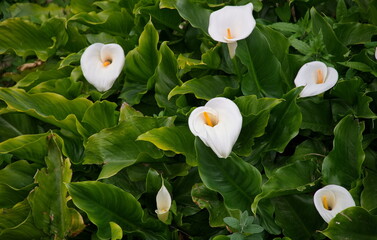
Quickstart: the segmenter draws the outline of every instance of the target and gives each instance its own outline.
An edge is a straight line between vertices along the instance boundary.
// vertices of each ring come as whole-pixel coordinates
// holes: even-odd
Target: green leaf
[[[37,170],[37,166],[34,164],[30,164],[26,161],[24,160],[20,160],[6,166],[6,167],[0,170],[0,182],[1,184],[5,184],[16,190],[21,189],[29,185],[33,184],[33,178]]]
[[[365,94],[365,90],[364,83],[361,79],[357,78],[352,80],[338,82],[331,92],[331,94],[339,98],[334,101],[332,106],[333,110],[333,115],[339,115],[344,116],[348,114],[352,114],[357,117],[364,118],[371,118],[373,119],[377,117],[375,113],[371,111],[369,106],[373,99]]]
[[[318,34],[321,32],[323,36],[323,41],[328,52],[335,56],[338,59],[343,59],[344,53],[345,55],[348,51],[347,47],[344,46],[342,42],[340,42],[337,36],[330,25],[317,11],[313,6],[310,10],[311,20],[311,26],[314,34]]]
[[[174,115],[177,111],[177,107],[173,100],[168,98],[168,95],[173,88],[182,84],[181,80],[178,77],[178,64],[176,59],[172,50],[168,47],[167,42],[163,42],[160,48],[161,60],[156,69],[156,73],[153,77],[156,83],[155,88],[155,98],[158,106],[164,108],[168,114]]]
[[[121,227],[117,224],[113,222],[108,223],[110,224],[111,232],[111,240],[121,240],[123,237],[123,232]]]
[[[114,127],[117,123],[119,117],[119,113],[114,110],[118,107],[117,106],[114,102],[104,101],[97,101],[87,109],[83,117],[82,122],[87,124],[90,126],[86,126],[87,130],[88,128],[92,134],[100,131],[105,128],[107,128]]]
[[[167,239],[166,236],[167,227],[161,222],[144,214],[143,210],[139,202],[130,194],[112,185],[96,182],[87,181],[85,182],[73,183],[67,184],[68,190],[72,197],[73,203],[87,214],[91,222],[95,224],[98,228],[97,236],[101,238],[111,238],[111,231],[110,222],[114,222],[122,228],[125,233],[137,233],[140,235],[152,240],[156,239],[163,240]]]
[[[122,122],[116,127],[104,129],[98,133],[91,136],[86,143],[84,164],[105,164],[99,176],[99,179],[110,177],[122,169],[136,163],[138,159],[144,156],[149,156],[156,159],[162,157],[162,152],[151,143],[143,141],[135,141],[138,137],[140,135],[154,128],[165,126],[171,126],[173,119],[164,117],[155,118],[149,117],[132,117]]]
[[[22,112],[58,127],[69,130],[75,133],[79,133],[82,135],[87,135],[85,130],[78,121],[82,119],[87,108],[93,104],[90,101],[84,98],[77,98],[73,100],[68,100],[60,95],[53,93],[45,93],[29,94],[20,89],[10,88],[0,88],[0,99],[6,102],[9,108]]]
[[[9,240],[30,239],[44,239],[44,237],[48,237],[44,233],[35,226],[33,222],[33,219],[30,213],[30,207],[26,200],[17,204],[11,209],[3,210],[0,211],[0,238]]]
[[[322,218],[318,213],[314,205],[313,199],[312,195],[307,195],[301,194],[299,195],[290,195],[273,199],[273,203],[275,204],[275,211],[276,221],[278,225],[282,228],[284,235],[293,239],[313,239],[316,232],[321,226],[323,222]]]
[[[225,224],[226,224],[230,227],[236,230],[236,231],[240,231],[241,230],[240,225],[240,221],[237,219],[233,217],[225,217],[223,220]]]
[[[301,129],[309,129],[316,132],[319,132],[326,135],[331,135],[334,125],[332,117],[331,106],[330,101],[322,99],[317,101],[312,98],[304,98],[297,102],[302,114],[302,120]]]
[[[0,54],[4,53],[8,50],[13,50],[18,56],[26,57],[34,54],[43,61],[47,60],[51,56],[55,53],[55,47],[56,36],[51,32],[49,33],[44,31],[36,25],[28,21],[17,18],[10,19],[6,19],[0,23]]]
[[[156,128],[149,131],[139,136],[137,140],[147,141],[153,143],[157,147],[165,151],[172,151],[178,154],[182,154],[186,156],[186,163],[192,166],[196,166],[197,164],[196,156],[194,146],[194,142],[195,138],[193,134],[192,134],[187,126],[174,126],[172,127],[168,127]]]
[[[335,184],[347,187],[351,187],[351,184],[356,180],[360,178],[362,171],[362,165],[365,155],[362,144],[364,127],[364,123],[357,120],[354,120],[352,116],[346,116],[338,123],[334,130],[333,149],[323,161],[322,169],[323,181],[327,184]]]
[[[0,142],[7,140],[7,139],[19,136],[23,134],[30,134],[37,133],[36,129],[35,128],[36,124],[36,120],[23,113],[19,113],[15,112],[15,113],[2,114],[0,117],[0,125],[2,126],[0,129]]]
[[[285,87],[282,80],[283,76],[282,73],[281,64],[272,51],[267,38],[259,28],[258,25],[253,31],[249,37],[244,40],[238,41],[238,46],[236,52],[236,56],[238,56],[243,64],[248,68],[248,72],[242,77],[241,88],[244,95],[249,95],[254,94],[261,98],[261,96],[268,97],[281,97],[284,91]]]
[[[250,209],[250,205],[255,197],[260,191],[261,182],[262,180],[260,172],[253,166],[243,160],[233,153],[226,159],[219,159],[209,147],[205,146],[203,142],[198,138],[196,138],[195,143],[198,161],[198,167],[200,176],[204,184],[210,189],[219,192],[224,198],[225,205],[232,209],[239,209],[242,211]]]
[[[270,150],[274,150],[279,152],[283,152],[285,148],[291,140],[298,134],[302,119],[302,115],[299,107],[296,102],[298,96],[300,92],[300,88],[292,89],[292,90],[283,96],[284,101],[271,110],[270,115],[269,123],[266,129],[266,133],[264,139],[268,144],[267,148]]]
[[[262,192],[256,196],[254,201],[252,205],[252,209],[255,214],[258,206],[259,201],[263,199],[280,196],[287,195],[294,193],[302,192],[306,191],[315,185],[316,181],[318,181],[318,173],[317,164],[312,161],[297,161],[277,169],[262,186]]]
[[[47,143],[46,139],[47,133],[42,134],[26,135],[21,135],[17,137],[9,139],[0,143],[0,153],[11,153],[20,159],[24,159],[38,163],[44,163],[44,158],[47,152]]]
[[[124,37],[127,37],[130,31],[134,26],[134,22],[133,18],[124,8],[119,11],[109,10],[102,11],[98,13],[94,12],[81,12],[75,15],[68,19],[68,23],[72,21],[73,22],[77,22],[89,26],[93,30],[97,32],[103,32]]]
[[[209,215],[209,223],[211,227],[224,227],[224,221],[228,225],[232,227],[225,219],[228,219],[229,213],[227,209],[224,204],[224,202],[220,200],[216,192],[209,189],[203,184],[195,184],[191,191],[192,200],[198,207],[202,209],[207,208]]]
[[[361,200],[360,198],[361,206],[364,208],[369,211],[374,209],[377,208],[377,202],[375,201],[377,197],[377,175],[375,172],[366,169],[366,176],[363,180],[363,184],[364,188],[361,194]]]
[[[35,3],[18,3],[14,4],[9,8],[12,18],[23,17],[23,18],[28,17],[32,22],[37,23],[41,23],[51,17],[64,17],[63,13],[62,8],[57,5],[53,3],[48,4],[47,6],[43,7]]]
[[[371,214],[363,208],[359,207],[351,207],[341,212],[334,217],[330,222],[327,228],[323,231],[321,231],[324,235],[334,240],[353,239],[361,239],[370,240],[375,239],[375,236],[377,236],[377,227],[376,229],[377,221],[377,216]]]
[[[160,57],[157,47],[159,36],[157,31],[154,27],[151,21],[150,21],[145,25],[144,30],[140,36],[139,41],[139,46],[132,50],[126,55],[125,64],[125,71],[126,77],[122,92],[120,96],[123,99],[129,104],[133,105],[139,103],[141,98],[148,90],[152,88],[152,77],[155,73]]]
[[[175,7],[178,11],[182,18],[188,21],[192,26],[196,28],[199,28],[205,33],[209,32],[208,31],[209,17],[211,13],[210,9],[206,9],[196,2],[192,0],[181,0],[179,1],[175,1]]]
[[[65,78],[69,77],[72,71],[72,67],[65,67],[57,70],[56,69],[41,71],[43,70],[37,70],[28,74],[17,82],[16,87],[26,89],[24,90],[28,91],[39,84],[43,83],[49,80],[56,80]]]
[[[239,137],[233,149],[236,153],[240,155],[247,156],[251,154],[252,147],[254,144],[254,138],[261,137],[265,133],[265,129],[268,123],[269,118],[271,110],[283,100],[272,98],[262,98],[258,99],[254,94],[249,96],[243,96],[236,98],[234,102],[236,103],[242,115],[243,119],[242,129]]]
[[[80,214],[72,214],[77,210],[69,209],[67,206],[67,190],[64,184],[70,182],[72,176],[72,172],[69,159],[63,160],[60,149],[57,142],[58,138],[51,133],[48,137],[48,154],[45,161],[46,161],[47,168],[42,169],[35,175],[35,180],[38,185],[30,195],[29,194],[28,200],[32,210],[32,214],[36,225],[38,228],[42,229],[44,233],[57,239],[64,239],[71,231],[72,223],[77,222],[81,222],[81,227],[75,226],[82,230],[85,226]],[[79,229],[75,229],[76,232]]]
[[[234,78],[227,76],[214,76],[209,75],[199,78],[195,78],[185,82],[181,86],[177,86],[169,93],[168,98],[172,97],[179,94],[184,94],[193,93],[197,99],[202,99],[209,100],[212,98],[219,96],[224,96],[224,92],[227,88],[231,88],[235,89],[238,88],[238,83]]]
[[[345,46],[357,44],[363,44],[369,42],[370,42],[372,37],[377,34],[377,26],[370,24],[366,24],[351,22],[353,23],[348,23],[336,24],[336,28],[334,29],[335,33],[339,40],[343,41],[342,42]]]

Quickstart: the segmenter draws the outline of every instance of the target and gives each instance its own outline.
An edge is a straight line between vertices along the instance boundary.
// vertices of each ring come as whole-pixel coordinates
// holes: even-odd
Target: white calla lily
[[[301,93],[300,92],[300,97],[308,97],[317,95],[326,91],[332,88],[336,83],[338,79],[338,73],[335,69],[331,67],[327,67],[323,62],[318,61],[314,61],[305,64],[301,67],[294,81],[296,87],[305,86]]]
[[[377,61],[377,48],[376,46],[375,53],[375,58]]]
[[[166,222],[168,218],[171,205],[171,197],[169,192],[163,183],[160,189],[157,194],[156,199],[157,210],[155,210],[160,221]]]
[[[227,158],[230,154],[235,143],[240,133],[242,126],[242,116],[236,104],[232,101],[226,98],[220,97],[212,99],[205,104],[205,106],[199,107],[192,111],[189,117],[188,123],[191,131],[194,135],[199,137],[203,141],[205,145],[209,146],[219,158]]]
[[[95,87],[98,91],[102,92],[106,91],[110,89],[121,72],[123,68],[125,60],[124,52],[121,46],[117,44],[110,44],[94,43],[87,48],[82,55],[80,61],[81,67],[83,74],[87,81]]]
[[[231,58],[235,57],[235,53],[237,45],[237,41],[248,37],[251,33],[255,27],[256,22],[252,14],[253,8],[253,3],[248,4],[243,6],[226,6],[218,10],[211,13],[210,15],[208,31],[209,35],[215,40],[219,42],[223,42],[228,44],[229,53]]]
[[[328,185],[316,191],[314,195],[314,203],[317,210],[323,219],[328,223],[333,218],[340,212],[350,207],[355,206],[355,203],[350,193],[344,188],[340,186],[336,185]]]

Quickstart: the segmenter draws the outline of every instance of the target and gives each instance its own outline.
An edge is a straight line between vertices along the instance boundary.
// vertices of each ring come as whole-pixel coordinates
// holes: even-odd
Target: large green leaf
[[[195,143],[198,161],[198,167],[200,176],[204,184],[210,189],[219,192],[223,197],[226,206],[232,209],[239,209],[242,211],[249,210],[252,202],[254,198],[260,191],[261,184],[262,180],[260,172],[253,166],[243,160],[233,153],[226,159],[219,159],[212,150],[208,147],[198,138],[196,138]]]
[[[374,209],[377,208],[377,200],[376,202],[377,196],[377,175],[374,171],[366,170],[366,176],[363,180],[363,184],[364,188],[361,194],[361,197],[360,202],[362,207],[369,211]]]
[[[243,118],[243,124],[242,130],[236,144],[233,149],[236,153],[241,155],[246,156],[250,155],[254,142],[254,138],[260,137],[264,134],[270,115],[270,111],[278,104],[283,100],[272,98],[262,98],[258,99],[254,94],[249,96],[243,96],[235,99],[234,103],[235,102],[240,110]]]
[[[39,163],[44,163],[44,158],[47,152],[47,143],[46,139],[47,133],[42,134],[26,135],[21,135],[17,137],[9,139],[0,143],[0,153],[11,153],[20,159],[23,159]]]
[[[56,35],[52,32],[47,32],[42,29],[36,25],[28,21],[17,18],[11,18],[13,19],[8,19],[0,23],[0,55],[10,49],[14,51],[17,55],[25,57],[31,55],[35,54],[40,59],[44,61],[54,54],[56,49]],[[61,29],[63,31],[65,30]]]
[[[238,41],[238,46],[236,51],[236,55],[247,68],[248,72],[242,77],[241,88],[244,95],[249,95],[254,94],[261,98],[261,96],[268,97],[281,97],[283,94],[285,89],[282,72],[281,64],[278,59],[273,53],[269,44],[268,40],[261,30],[260,31],[258,25],[249,37],[244,40]]]
[[[122,92],[120,96],[124,100],[131,105],[139,103],[141,98],[148,90],[152,88],[152,84],[153,84],[151,79],[154,74],[160,58],[160,55],[157,49],[157,46],[159,38],[157,31],[150,20],[145,26],[144,30],[140,36],[139,41],[139,46],[132,50],[126,55],[125,64],[125,72],[126,76],[125,81]]]
[[[313,239],[317,231],[321,226],[323,222],[322,218],[318,213],[314,205],[313,199],[313,195],[306,195],[302,194],[300,195],[291,195],[282,197],[278,197],[273,200],[275,207],[275,212],[276,220],[277,224],[281,227],[285,236],[289,237],[293,240]]]
[[[90,126],[86,126],[86,127],[92,134],[100,131],[105,128],[107,128],[114,127],[117,123],[119,117],[119,113],[115,110],[117,106],[115,103],[107,101],[97,101],[92,105],[88,108],[83,117],[82,122]]]
[[[36,120],[27,115],[23,113],[19,113],[15,112],[15,113],[2,114],[0,117],[0,126],[1,124],[0,133],[0,142],[10,138],[16,137],[23,134],[30,134],[37,133],[37,132],[35,128],[36,124]]]
[[[119,35],[123,37],[127,37],[130,31],[134,25],[134,21],[132,16],[124,9],[119,10],[121,11],[108,10],[102,11],[98,13],[94,12],[81,12],[71,17],[68,21],[78,22],[88,26],[92,29],[98,32],[105,32],[114,35]]]
[[[12,88],[0,88],[0,99],[6,102],[10,109],[22,112],[46,122],[61,128],[69,130],[75,133],[80,133],[83,135],[87,135],[85,130],[78,121],[82,119],[87,108],[93,104],[90,101],[84,98],[77,98],[73,100],[68,100],[60,95],[53,93],[43,93],[29,94],[20,89]]]
[[[21,17],[26,18],[28,17],[32,22],[37,23],[41,23],[51,17],[63,17],[64,15],[61,7],[53,3],[51,3],[44,7],[38,4],[34,3],[17,3],[12,5],[9,9],[10,13],[13,19],[14,18]]]
[[[365,90],[364,83],[361,79],[358,78],[346,81],[342,81],[337,84],[331,92],[331,94],[338,97],[338,99],[334,100],[333,105],[333,114],[336,114],[344,116],[347,114],[352,114],[357,117],[364,118],[377,118],[376,114],[372,112],[369,106],[373,99],[365,94]]]
[[[47,237],[43,232],[34,225],[33,219],[30,213],[30,207],[27,201],[24,201],[19,203],[10,209],[0,211],[0,239],[14,240],[27,239],[33,240],[44,239],[44,237]]]
[[[6,167],[0,170],[0,182],[1,184],[5,184],[13,188],[14,189],[21,189],[31,184],[33,184],[33,178],[37,170],[37,166],[34,164],[30,164],[26,161],[24,160],[20,160],[6,166]]]
[[[141,140],[150,142],[159,148],[165,151],[172,151],[178,154],[182,154],[186,156],[186,162],[190,165],[195,167],[197,163],[194,146],[194,142],[195,138],[193,134],[192,134],[187,126],[176,126],[172,127],[165,127],[153,129],[139,136],[136,140]]]
[[[230,216],[228,211],[224,204],[224,202],[219,199],[217,193],[208,189],[205,185],[201,183],[202,184],[195,184],[192,189],[191,193],[193,202],[195,202],[201,209],[206,208],[209,213],[209,222],[211,227],[224,227],[225,225],[223,219]]]
[[[364,24],[352,22],[353,23],[347,23],[337,24],[335,29],[334,30],[336,35],[343,44],[347,46],[347,45],[356,44],[363,44],[371,41],[372,36],[377,34],[377,26],[369,24]]]
[[[182,18],[190,22],[190,24],[194,27],[199,28],[205,33],[209,32],[208,31],[209,17],[211,13],[210,9],[206,9],[199,4],[199,3],[192,0],[181,0],[179,1],[175,1],[174,4],[175,7],[178,11]]]
[[[139,235],[151,240],[158,239],[163,240],[168,239],[166,236],[167,226],[158,220],[144,214],[143,210],[139,202],[130,194],[112,185],[106,184],[99,182],[88,182],[73,183],[67,184],[68,190],[75,205],[82,210],[85,211],[89,218],[98,228],[97,236],[102,239],[107,239],[111,237],[111,228],[109,223],[113,222],[117,224],[127,233],[138,233]]]
[[[72,175],[71,165],[69,159],[63,159],[61,153],[60,147],[58,145],[58,138],[51,133],[48,137],[48,153],[46,159],[45,159],[47,167],[40,170],[35,176],[35,180],[38,185],[30,195],[29,194],[28,200],[32,210],[34,221],[37,227],[43,230],[47,235],[52,236],[56,239],[65,239],[70,233],[82,230],[85,226],[82,219],[81,215],[77,213],[75,209],[69,209],[67,205],[67,190],[64,184],[70,182]],[[76,222],[79,222],[81,226],[76,226],[72,224]]]
[[[169,93],[175,86],[183,84],[178,77],[178,64],[176,59],[172,50],[168,47],[167,42],[163,42],[160,48],[161,60],[157,67],[154,77],[156,83],[155,88],[155,98],[158,105],[166,110],[167,114],[172,115],[176,113],[177,107],[173,100],[168,98]]]
[[[297,102],[302,114],[302,120],[301,129],[309,129],[313,131],[322,133],[326,135],[331,135],[334,127],[334,123],[332,117],[331,106],[330,101],[322,99],[320,100],[314,100],[311,98],[304,98]]]
[[[322,167],[323,181],[327,184],[335,184],[350,187],[353,182],[360,178],[362,172],[361,167],[365,157],[362,144],[364,127],[364,123],[354,119],[352,116],[346,116],[338,123],[334,130],[333,149],[324,160]]]
[[[116,127],[104,129],[98,133],[91,136],[88,140],[86,144],[84,164],[105,164],[103,167],[99,178],[106,178],[112,176],[122,169],[135,163],[140,158],[147,155],[153,158],[162,158],[162,152],[151,143],[143,141],[136,141],[138,136],[154,128],[165,126],[171,126],[172,122],[172,118],[161,117],[157,118],[149,117],[130,117],[130,118],[122,122]]]
[[[267,127],[265,136],[263,141],[267,141],[267,149],[274,150],[279,152],[283,152],[288,143],[298,134],[302,119],[302,115],[300,110],[296,102],[298,94],[300,93],[300,89],[293,89],[283,96],[284,101],[271,110],[269,122]]]
[[[338,59],[343,59],[343,55],[347,53],[348,49],[344,46],[342,42],[340,42],[338,38],[335,34],[330,24],[319,14],[317,10],[313,7],[310,11],[311,19],[311,26],[314,34],[318,34],[321,32],[323,36],[323,42],[328,52],[335,56]]]
[[[334,240],[355,239],[372,240],[376,238],[377,234],[377,227],[376,229],[377,221],[377,216],[371,214],[363,208],[359,207],[352,207],[343,211],[335,216],[330,222],[327,229],[321,232],[326,236]]]
[[[169,94],[168,99],[176,95],[181,94],[193,93],[198,99],[202,99],[209,100],[212,98],[219,96],[224,96],[224,91],[228,88],[234,89],[238,88],[238,82],[234,78],[227,76],[214,76],[208,75],[201,78],[195,78],[185,82],[180,86],[176,86]]]
[[[312,161],[297,161],[295,162],[277,169],[271,176],[262,186],[262,192],[256,196],[254,201],[252,207],[253,212],[256,212],[258,205],[259,201],[263,199],[280,196],[287,195],[294,193],[298,193],[310,190],[315,184],[319,177],[318,174],[318,168],[316,163]]]

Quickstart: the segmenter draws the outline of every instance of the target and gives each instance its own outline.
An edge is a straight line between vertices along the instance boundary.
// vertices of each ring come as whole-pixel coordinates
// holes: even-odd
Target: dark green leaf
[[[350,187],[354,181],[360,178],[361,174],[361,167],[365,157],[362,145],[364,127],[364,123],[357,120],[354,120],[352,116],[346,116],[338,123],[334,130],[334,134],[333,149],[325,159],[324,159],[322,167],[323,181],[327,184],[335,184]]]
[[[260,172],[253,166],[232,153],[227,159],[219,159],[209,147],[205,146],[203,142],[196,137],[196,149],[198,161],[198,167],[201,179],[207,187],[220,193],[224,198],[226,206],[233,209],[239,209],[242,211],[250,209],[250,204],[252,203],[253,199],[260,191],[261,181],[262,181]]]
[[[288,143],[298,134],[302,119],[302,115],[300,110],[296,102],[298,94],[300,93],[300,89],[293,89],[283,96],[284,101],[278,105],[270,111],[270,116],[269,123],[266,129],[265,139],[268,141],[268,149],[273,150],[280,152],[283,152]]]
[[[205,208],[209,211],[209,223],[211,227],[224,227],[224,222],[233,228],[235,227],[229,222],[232,220],[226,221],[230,218],[238,221],[237,219],[229,217],[229,213],[222,200],[220,200],[216,192],[210,190],[203,184],[195,184],[191,190],[192,200],[194,202],[202,209]],[[239,227],[239,221],[237,225]]]
[[[220,96],[224,96],[224,92],[226,88],[234,88],[232,89],[238,88],[238,84],[235,79],[228,76],[214,76],[208,75],[201,78],[195,78],[185,82],[181,86],[177,86],[169,93],[168,98],[170,98],[176,95],[181,94],[193,93],[196,97],[196,98],[208,100],[215,97]]]
[[[366,176],[363,180],[363,184],[364,188],[361,194],[361,206],[367,210],[371,210],[377,208],[377,203],[376,198],[377,200],[377,175],[374,171],[366,170]]]
[[[249,95],[254,94],[259,97],[263,96],[268,97],[281,97],[285,89],[282,72],[281,64],[277,58],[273,53],[269,44],[268,40],[261,30],[260,31],[258,25],[249,37],[239,42],[237,47],[236,54],[240,59],[243,65],[247,66],[248,72],[243,77],[241,84],[241,88],[244,95]]]
[[[318,213],[314,205],[313,198],[311,195],[291,195],[277,198],[273,199],[276,209],[275,208],[276,221],[279,226],[282,227],[284,235],[291,238],[293,240],[314,239],[316,232],[321,226],[323,222],[322,218]]]
[[[175,126],[173,127],[165,127],[153,129],[139,136],[136,140],[141,140],[151,142],[160,149],[167,151],[172,151],[178,154],[182,154],[186,156],[186,162],[192,166],[196,166],[197,162],[195,153],[194,144],[195,137],[190,131],[188,127],[184,126]]]
[[[167,227],[160,221],[144,214],[143,210],[139,202],[130,194],[112,185],[106,184],[99,182],[88,182],[73,183],[67,184],[68,190],[72,198],[75,205],[82,210],[86,212],[89,218],[98,228],[97,236],[101,238],[111,238],[111,228],[109,223],[113,222],[117,224],[122,228],[124,232],[132,233],[133,232],[152,240],[165,240]]]
[[[258,202],[263,199],[268,198],[279,196],[288,195],[293,193],[304,192],[313,187],[318,179],[318,173],[317,164],[312,161],[297,161],[295,162],[277,169],[271,176],[267,182],[262,185],[262,192],[257,195],[252,205],[253,212],[256,212],[258,206]]]
[[[377,234],[377,227],[376,229],[377,221],[377,216],[371,214],[363,208],[359,207],[352,207],[343,211],[335,216],[330,222],[327,229],[321,232],[326,236],[334,240],[355,239],[373,240]]]
[[[159,62],[160,54],[157,49],[159,37],[158,33],[150,20],[145,26],[143,31],[139,39],[139,46],[132,50],[126,55],[125,64],[125,71],[126,77],[122,92],[120,96],[123,99],[129,104],[133,105],[139,103],[141,98],[147,91],[147,90],[152,88],[152,82],[151,77],[155,74],[156,68]]]
[[[172,118],[161,117],[157,118],[147,117],[133,117],[122,122],[116,127],[104,129],[100,132],[91,136],[86,144],[84,164],[105,164],[103,167],[99,178],[106,178],[115,174],[120,170],[135,163],[140,158],[144,156],[149,156],[153,158],[162,158],[162,152],[151,143],[143,141],[135,141],[138,137],[140,135],[154,128],[165,126],[171,126],[172,122]]]

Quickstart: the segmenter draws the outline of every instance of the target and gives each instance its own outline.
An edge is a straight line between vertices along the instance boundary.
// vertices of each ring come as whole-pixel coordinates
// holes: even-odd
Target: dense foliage
[[[377,109],[377,62],[375,58],[377,43],[377,0],[228,0],[121,0],[99,1],[92,0],[22,1],[4,0],[0,4],[0,240],[47,239],[211,239],[215,240],[260,239],[304,240],[309,239],[377,239],[377,130],[375,124]],[[215,97],[225,97],[237,104],[243,119],[241,132],[228,159],[221,159],[197,137],[192,134],[188,126],[188,118],[193,110]],[[124,68],[110,90],[101,93],[84,79],[79,60],[86,48],[93,43],[117,43],[123,48],[125,56]],[[253,2],[256,26],[248,38],[238,41],[235,58],[229,58],[227,44],[215,42],[207,33],[210,13],[229,5],[243,5]],[[301,98],[299,94],[303,88],[295,86],[294,80],[300,68],[310,61],[320,61],[338,70],[339,79],[333,88],[316,96]],[[313,196],[318,189],[330,184],[341,185],[351,193],[357,206],[345,209],[327,224],[314,207]],[[172,202],[167,221],[160,221],[156,214],[156,196],[163,182],[170,193]]]

